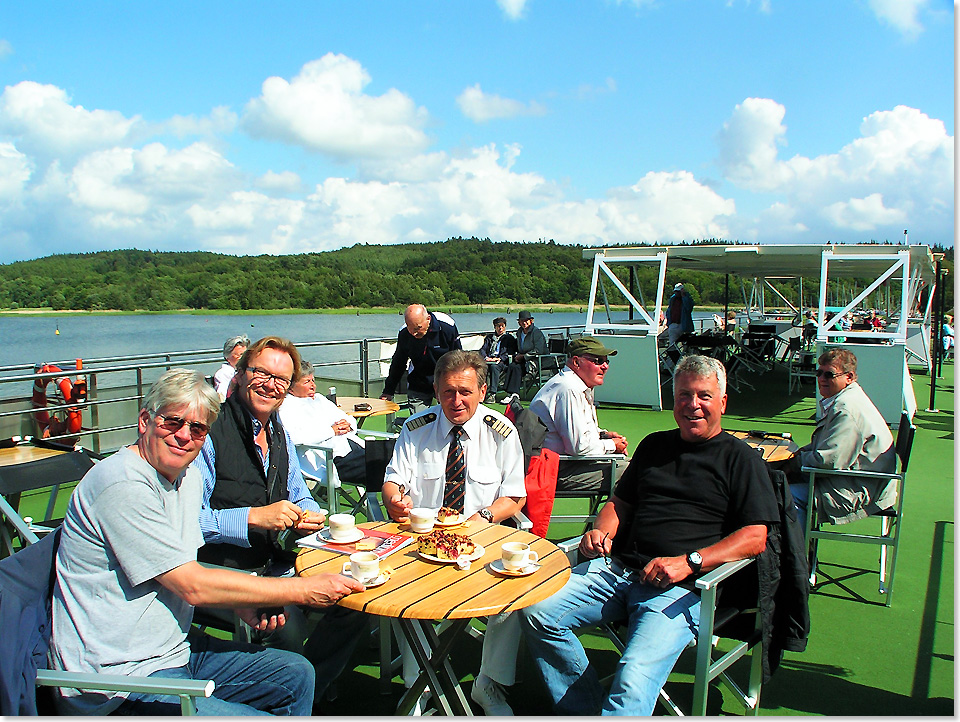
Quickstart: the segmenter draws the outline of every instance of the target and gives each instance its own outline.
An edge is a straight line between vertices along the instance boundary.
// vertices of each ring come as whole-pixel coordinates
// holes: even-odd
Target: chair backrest
[[[907,413],[902,413],[896,440],[896,453],[900,460],[900,470],[901,474],[905,474],[907,470],[908,464],[916,429]]]
[[[802,344],[802,340],[801,336],[795,336],[788,339],[788,353],[792,354],[801,350]]]
[[[560,335],[556,337],[551,335],[548,339],[548,351],[551,353],[557,353],[566,354],[568,345],[568,340]]]

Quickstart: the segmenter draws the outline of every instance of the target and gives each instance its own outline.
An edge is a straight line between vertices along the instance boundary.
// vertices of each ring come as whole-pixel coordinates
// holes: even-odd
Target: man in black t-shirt
[[[778,506],[763,460],[750,446],[722,431],[721,418],[726,406],[726,377],[723,366],[715,359],[690,355],[677,364],[674,376],[674,416],[678,429],[649,434],[637,448],[610,501],[602,508],[593,528],[581,539],[580,552],[590,560],[576,567],[564,588],[548,599],[521,611],[521,627],[558,713],[582,715],[611,714],[650,716],[659,692],[684,647],[697,636],[701,601],[691,581],[728,561],[754,557],[766,547],[767,526],[779,522]],[[576,634],[576,629],[616,620],[628,620],[627,645],[610,690],[606,696]]]

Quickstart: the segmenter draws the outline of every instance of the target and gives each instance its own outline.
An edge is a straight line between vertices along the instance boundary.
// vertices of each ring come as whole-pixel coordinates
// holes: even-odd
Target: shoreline
[[[406,306],[389,307],[345,307],[337,309],[260,309],[238,310],[184,309],[160,311],[136,310],[132,311],[116,310],[56,310],[44,308],[0,309],[0,317],[14,318],[19,317],[131,316],[142,315],[245,316],[294,315],[376,315],[393,314],[402,315]],[[532,314],[571,313],[586,313],[587,303],[581,305],[573,304],[484,304],[462,306],[442,304],[428,309],[450,314],[491,313],[495,312],[509,314],[522,310],[529,310]],[[695,310],[716,312],[722,310],[723,306],[697,306]],[[626,311],[629,307],[625,304],[619,305],[611,304],[611,310]]]

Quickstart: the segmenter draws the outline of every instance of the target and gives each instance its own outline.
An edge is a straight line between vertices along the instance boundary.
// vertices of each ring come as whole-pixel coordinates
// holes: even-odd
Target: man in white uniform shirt
[[[453,495],[458,499],[460,512],[474,523],[498,523],[513,516],[520,510],[525,497],[523,452],[516,429],[503,415],[482,405],[486,392],[486,364],[479,353],[456,350],[441,356],[435,368],[434,385],[439,404],[407,420],[396,443],[394,454],[386,470],[382,496],[390,516],[399,523],[407,522],[410,508],[451,506]],[[470,695],[489,715],[513,715],[504,699],[502,687],[515,683],[516,661],[520,633],[516,615],[507,614],[489,618],[483,645],[481,668]],[[466,476],[461,494],[445,495],[447,462],[451,446],[459,443],[462,447]],[[416,662],[406,645],[401,643],[404,659],[404,680],[407,687],[412,686],[418,673]]]
[[[603,384],[604,376],[610,364],[609,357],[616,355],[617,351],[606,347],[597,339],[591,336],[584,336],[571,342],[568,348],[569,358],[564,368],[544,385],[530,403],[529,409],[539,417],[548,429],[542,446],[559,454],[572,455],[597,455],[627,452],[627,439],[616,432],[600,429],[594,403],[593,388]],[[598,491],[602,483],[605,464],[593,462],[577,461],[573,462],[561,462],[557,486],[558,491]],[[614,484],[627,466],[618,462]]]
[[[315,370],[310,362],[301,359],[301,375],[299,380],[291,385],[279,410],[280,419],[295,445],[324,445],[333,449],[335,466],[340,480],[352,484],[363,484],[365,480],[365,464],[364,441],[357,433],[356,421],[323,395],[316,395]],[[320,476],[325,476],[325,455],[312,450],[298,453],[301,469]]]

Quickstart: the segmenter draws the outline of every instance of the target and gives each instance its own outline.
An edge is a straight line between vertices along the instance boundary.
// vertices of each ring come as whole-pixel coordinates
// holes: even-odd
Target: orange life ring
[[[56,390],[54,398],[55,405],[74,404],[82,404],[86,399],[86,381],[79,376],[75,384],[67,376],[50,378],[39,378],[34,381],[32,400],[32,407],[37,410],[33,414],[38,426],[38,433],[41,438],[61,437],[66,434],[74,436],[60,439],[65,443],[75,440],[82,428],[82,410],[79,405],[52,413],[46,410],[48,399],[46,391],[48,383],[53,379]],[[63,370],[52,364],[37,364],[33,373],[57,373]],[[82,361],[77,359],[77,369],[82,369]]]

